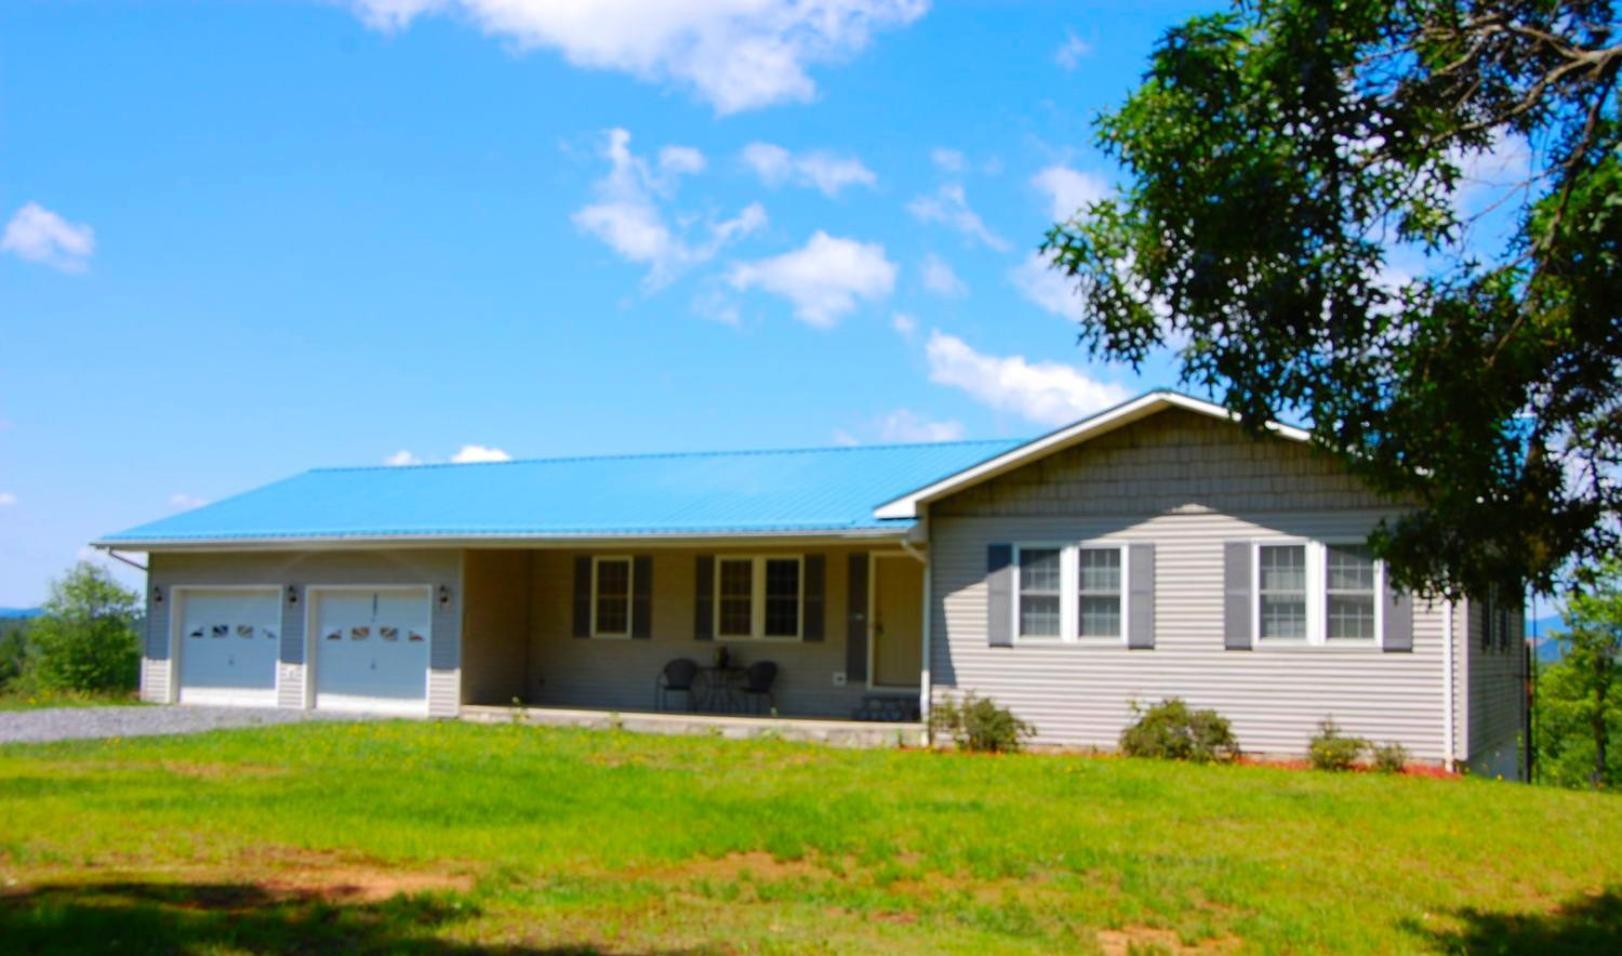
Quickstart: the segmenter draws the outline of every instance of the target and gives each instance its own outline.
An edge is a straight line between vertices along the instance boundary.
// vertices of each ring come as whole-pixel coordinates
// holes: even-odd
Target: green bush
[[[1232,761],[1241,754],[1229,721],[1211,709],[1191,710],[1180,698],[1170,698],[1144,711],[1135,701],[1132,708],[1138,719],[1120,735],[1120,750],[1129,756],[1190,761],[1200,763]]]
[[[26,669],[28,654],[27,620],[0,620],[0,692],[11,686],[15,686]]]
[[[136,687],[140,657],[136,595],[118,585],[106,570],[82,561],[53,584],[42,615],[32,622],[27,632],[31,648],[25,681],[44,692],[72,691],[93,693],[130,690]]]
[[[1309,755],[1312,766],[1317,769],[1328,771],[1345,771],[1355,766],[1359,757],[1369,744],[1363,738],[1345,736],[1332,718],[1327,718],[1319,724],[1320,731],[1310,742]]]
[[[1022,749],[1025,740],[1036,734],[1035,726],[1018,718],[1008,709],[999,707],[992,700],[969,693],[958,700],[946,699],[936,705],[931,714],[931,728],[936,735],[946,735],[958,749],[979,752],[1016,752]]]
[[[1409,754],[1405,747],[1399,742],[1390,742],[1383,745],[1376,745],[1371,748],[1371,755],[1374,767],[1378,770],[1385,773],[1403,773],[1409,760]]]

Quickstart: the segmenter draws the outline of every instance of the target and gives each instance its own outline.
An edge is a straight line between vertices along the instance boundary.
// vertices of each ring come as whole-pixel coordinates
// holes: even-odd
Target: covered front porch
[[[924,560],[896,539],[763,544],[728,540],[689,546],[644,546],[626,541],[599,548],[494,548],[465,551],[462,569],[461,714],[469,719],[627,727],[651,732],[768,733],[838,742],[894,743],[901,738],[919,739],[924,661]]]

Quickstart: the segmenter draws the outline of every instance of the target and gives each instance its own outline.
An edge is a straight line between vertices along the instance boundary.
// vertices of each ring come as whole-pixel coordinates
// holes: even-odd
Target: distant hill
[[[38,616],[42,613],[42,609],[38,608],[8,608],[0,607],[0,619],[32,618]]]

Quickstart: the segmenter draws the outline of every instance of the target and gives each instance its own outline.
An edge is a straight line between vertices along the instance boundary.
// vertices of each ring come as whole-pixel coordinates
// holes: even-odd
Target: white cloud
[[[694,174],[704,171],[706,165],[706,160],[702,152],[693,147],[681,146],[666,146],[661,149],[658,155],[660,169],[675,175]]]
[[[8,252],[23,260],[49,266],[63,272],[76,273],[85,271],[95,248],[94,230],[86,224],[69,222],[57,214],[33,202],[24,205],[12,216],[0,238],[0,253]]]
[[[11,492],[0,492],[0,507],[8,507],[15,506],[18,501],[16,494]]]
[[[853,447],[861,444],[860,440],[848,431],[841,429],[836,429],[833,434],[833,440],[836,445],[844,447]]]
[[[758,287],[787,299],[794,304],[796,317],[815,327],[830,327],[855,308],[859,299],[874,301],[890,295],[898,268],[887,259],[883,245],[830,236],[819,230],[799,249],[770,258],[734,264],[727,281],[739,291]]]
[[[1032,421],[1049,425],[1066,424],[1124,400],[1128,394],[1120,386],[1095,380],[1071,365],[1044,361],[1032,362],[1019,355],[1001,357],[979,353],[960,339],[933,329],[925,349],[931,382],[958,388],[992,408],[1012,412]]]
[[[1460,179],[1455,202],[1462,213],[1471,214],[1483,211],[1502,201],[1509,192],[1521,186],[1530,177],[1533,158],[1528,142],[1522,137],[1500,130],[1495,133],[1493,141],[1486,151],[1453,156],[1460,169]]]
[[[458,464],[467,463],[507,462],[511,460],[511,455],[503,449],[475,444],[468,444],[463,446],[451,457],[450,462]]]
[[[741,158],[764,183],[775,188],[786,183],[815,188],[830,197],[836,197],[844,188],[857,185],[871,187],[876,184],[877,176],[857,158],[819,150],[796,154],[781,146],[763,142],[752,142],[742,149]]]
[[[979,216],[969,207],[962,184],[950,183],[941,186],[934,195],[917,197],[908,204],[908,211],[921,222],[942,224],[997,251],[1006,251],[1009,247],[1008,242],[990,230]]]
[[[170,496],[169,501],[171,506],[184,510],[190,510],[201,507],[209,503],[208,499],[182,492],[178,492]]]
[[[1026,299],[1043,309],[1057,316],[1074,321],[1081,321],[1084,316],[1083,305],[1069,278],[1051,265],[1050,261],[1039,252],[1035,252],[1008,272],[1011,282]]]
[[[1091,55],[1093,51],[1092,45],[1078,36],[1074,31],[1067,31],[1066,39],[1055,52],[1054,59],[1057,65],[1066,70],[1073,70],[1077,68],[1082,60]]]
[[[879,434],[883,440],[893,442],[936,442],[961,440],[965,434],[963,425],[955,420],[929,421],[908,409],[902,408],[889,413],[879,421]]]
[[[1032,185],[1047,197],[1051,217],[1058,222],[1068,221],[1087,205],[1105,198],[1111,193],[1109,184],[1101,177],[1062,165],[1056,164],[1040,170],[1031,180]]]
[[[911,339],[917,330],[917,320],[907,313],[897,312],[893,314],[891,323],[892,329],[904,338]]]
[[[705,165],[701,152],[689,147],[664,147],[656,168],[630,150],[630,132],[617,128],[608,131],[602,155],[611,163],[608,173],[594,185],[598,201],[576,211],[572,218],[577,227],[608,245],[624,259],[650,268],[644,282],[652,289],[666,284],[687,268],[712,258],[726,243],[759,230],[766,224],[766,211],[757,203],[745,207],[734,218],[705,225],[706,237],[697,242],[685,235],[696,227],[688,223],[674,229],[667,221],[659,202],[673,195],[680,177],[700,171]]]
[[[814,98],[817,87],[808,70],[814,65],[842,61],[865,48],[876,30],[909,25],[928,10],[927,0],[563,0],[349,0],[367,24],[382,31],[402,30],[424,13],[446,13],[468,18],[486,33],[504,39],[520,50],[554,49],[575,66],[624,72],[642,80],[688,87],[723,114]]]
[[[932,162],[942,171],[953,174],[961,174],[967,167],[967,160],[964,154],[959,150],[943,147],[937,147],[931,150],[930,157]]]
[[[384,459],[384,465],[400,467],[421,464],[422,460],[408,449],[402,449]]]
[[[926,256],[921,267],[923,285],[926,290],[936,295],[948,298],[956,298],[967,294],[969,288],[956,274],[950,265],[932,253]]]

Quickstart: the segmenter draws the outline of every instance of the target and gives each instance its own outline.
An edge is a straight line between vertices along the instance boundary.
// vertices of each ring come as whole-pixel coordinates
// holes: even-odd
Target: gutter
[[[777,542],[794,545],[878,541],[904,541],[911,528],[875,528],[852,530],[729,532],[670,534],[515,535],[506,533],[447,535],[345,535],[137,540],[103,540],[92,542],[90,546],[110,553],[115,549],[144,552],[344,549],[409,548],[545,548],[568,549],[629,546],[682,548],[731,541],[748,541],[759,545]]]

